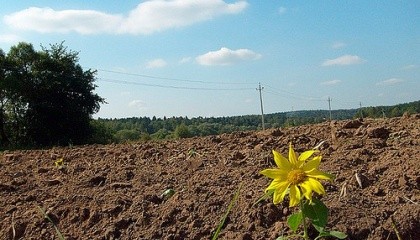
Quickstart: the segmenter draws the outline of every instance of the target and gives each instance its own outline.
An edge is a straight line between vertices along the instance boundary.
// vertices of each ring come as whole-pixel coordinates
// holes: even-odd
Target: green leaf
[[[316,230],[321,234],[324,232],[324,227],[316,226],[318,225],[313,225]]]
[[[322,237],[334,237],[340,239],[344,239],[348,236],[346,234],[338,231],[324,231],[320,232],[319,236],[314,239],[316,240]]]
[[[313,226],[317,226],[322,228],[326,226],[328,217],[328,208],[319,200],[315,198],[313,198],[312,204],[307,201],[303,204],[303,206],[302,210],[304,215],[310,219],[311,219]]]
[[[347,238],[347,235],[345,233],[338,231],[330,231],[330,233],[329,231],[330,235],[339,239],[343,239]]]
[[[301,223],[303,218],[302,213],[300,210],[298,213],[295,213],[289,216],[287,220],[287,223],[291,229],[295,232],[296,232],[298,228]]]

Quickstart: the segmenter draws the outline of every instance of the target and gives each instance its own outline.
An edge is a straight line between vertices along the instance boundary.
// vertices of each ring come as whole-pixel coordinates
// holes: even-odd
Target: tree
[[[6,58],[4,53],[0,48],[0,146],[8,145],[9,141],[9,140],[6,134],[5,129],[6,119],[6,115],[5,111],[7,101],[5,85],[5,72]]]
[[[187,138],[192,136],[187,126],[183,123],[182,123],[176,127],[174,133],[176,138]]]
[[[105,100],[93,92],[97,86],[94,84],[96,72],[90,69],[85,71],[80,65],[77,52],[67,50],[63,43],[51,45],[49,49],[42,47],[42,51],[35,51],[32,45],[27,43],[21,43],[11,48],[5,59],[6,67],[2,69],[5,73],[3,81],[7,95],[8,108],[3,112],[10,120],[10,124],[13,128],[14,144],[33,144],[38,146],[55,145],[65,145],[71,143],[77,144],[86,143],[93,131],[90,124],[91,116],[99,110],[100,104]],[[3,124],[8,123],[3,120]]]

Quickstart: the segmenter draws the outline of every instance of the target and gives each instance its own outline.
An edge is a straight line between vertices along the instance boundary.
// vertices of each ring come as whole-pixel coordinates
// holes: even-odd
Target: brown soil
[[[256,132],[243,132],[198,138],[155,142],[139,142],[115,145],[93,145],[59,149],[4,152],[0,162],[0,239],[58,239],[54,226],[40,212],[38,206],[44,209],[66,239],[209,239],[241,182],[242,188],[237,201],[226,221],[219,239],[275,239],[282,234],[290,233],[285,221],[288,215],[297,210],[288,208],[288,201],[274,206],[269,199],[253,206],[271,180],[261,175],[259,171],[274,166],[271,150],[276,149],[284,155],[288,153],[288,143],[292,142],[296,151],[301,152],[315,146],[322,141],[326,141],[320,148],[323,158],[320,169],[337,175],[333,183],[324,182],[328,194],[322,200],[330,208],[329,228],[347,233],[350,239],[397,239],[396,229],[403,239],[420,239],[419,207],[420,114],[398,118],[379,120],[351,120]],[[65,168],[60,170],[53,163],[60,157],[64,158]],[[167,199],[161,196],[166,189],[175,189],[175,194]],[[360,177],[362,184],[361,188],[355,179],[356,172]],[[391,219],[395,219],[395,230]]]

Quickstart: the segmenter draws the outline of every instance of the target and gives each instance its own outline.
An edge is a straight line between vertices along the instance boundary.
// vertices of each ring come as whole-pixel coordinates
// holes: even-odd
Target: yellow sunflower
[[[295,206],[299,203],[303,196],[310,201],[312,201],[312,193],[315,192],[321,195],[325,193],[324,187],[319,181],[320,179],[327,180],[332,180],[333,176],[318,169],[322,156],[311,157],[315,153],[320,151],[316,150],[309,150],[304,152],[298,156],[293,149],[290,143],[289,152],[289,160],[273,149],[274,160],[278,168],[272,169],[266,169],[260,172],[262,174],[274,180],[270,184],[266,189],[265,192],[273,192],[273,203],[276,204],[282,202],[289,189],[289,199],[290,197],[289,206],[291,207]]]

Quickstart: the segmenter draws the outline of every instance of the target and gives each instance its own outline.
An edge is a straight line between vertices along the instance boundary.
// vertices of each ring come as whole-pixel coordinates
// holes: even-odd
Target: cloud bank
[[[134,108],[140,109],[144,109],[146,105],[144,101],[140,100],[133,100],[129,102],[128,105],[129,107]]]
[[[412,64],[408,65],[404,66],[403,65],[402,70],[410,70],[415,69],[418,67],[416,65]]]
[[[321,85],[334,85],[338,84],[342,82],[341,80],[336,79],[334,80],[333,80],[321,82]]]
[[[350,65],[359,64],[365,62],[365,60],[355,55],[343,55],[343,56],[333,59],[329,59],[325,60],[322,64],[322,66],[327,66],[344,65]]]
[[[404,80],[403,79],[395,78],[392,78],[376,83],[376,85],[383,86],[389,86],[398,84],[404,82]]]
[[[340,49],[345,47],[346,45],[347,47],[347,44],[343,42],[334,42],[331,47],[334,49]]]
[[[5,16],[3,20],[9,26],[14,29],[35,31],[42,33],[63,33],[76,32],[80,34],[93,34],[106,33],[129,34],[137,35],[140,34],[150,34],[174,28],[182,27],[209,20],[221,15],[237,14],[243,11],[249,4],[245,1],[239,1],[232,3],[227,3],[222,0],[202,0],[198,1],[194,0],[149,0],[141,3],[134,9],[129,12],[126,16],[119,14],[112,14],[91,10],[56,10],[49,8],[45,8],[31,7]]]
[[[147,61],[146,68],[150,69],[155,68],[159,68],[164,67],[168,64],[167,63],[165,60],[161,59],[156,59],[152,60],[148,62]]]
[[[0,37],[0,43],[14,43],[22,40],[22,38],[16,35],[12,34],[1,34]]]
[[[248,49],[243,49],[233,50],[224,47],[219,50],[215,51],[211,51],[200,56],[196,57],[196,61],[201,65],[208,65],[206,66],[217,65],[222,66],[231,65],[238,62],[249,60],[256,60],[261,58],[261,54],[256,53]]]

